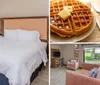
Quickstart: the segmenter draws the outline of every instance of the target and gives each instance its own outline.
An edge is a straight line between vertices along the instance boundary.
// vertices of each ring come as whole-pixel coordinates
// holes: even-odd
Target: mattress
[[[46,65],[47,59],[45,48],[44,44],[38,41],[19,41],[0,39],[0,73],[1,73],[5,74],[8,79],[9,79],[9,83],[12,85],[25,85],[25,84],[29,85],[30,83],[30,79],[31,75],[42,62],[44,62],[44,65]]]

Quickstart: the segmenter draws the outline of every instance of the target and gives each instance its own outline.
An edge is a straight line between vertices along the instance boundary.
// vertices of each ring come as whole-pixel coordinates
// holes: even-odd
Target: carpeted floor
[[[39,74],[36,78],[32,83],[31,85],[49,85],[49,71],[48,66],[44,69],[41,70],[43,71],[39,72]]]

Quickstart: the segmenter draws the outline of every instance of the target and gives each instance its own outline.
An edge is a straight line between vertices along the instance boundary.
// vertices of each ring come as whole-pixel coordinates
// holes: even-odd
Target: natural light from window
[[[85,58],[84,59],[85,63],[96,64],[100,64],[100,48],[85,48],[84,51],[84,56]]]

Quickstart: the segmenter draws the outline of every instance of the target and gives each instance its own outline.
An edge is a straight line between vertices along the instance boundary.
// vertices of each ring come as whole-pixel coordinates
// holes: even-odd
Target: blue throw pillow
[[[98,72],[98,68],[94,68],[90,71],[89,72],[89,77],[97,78],[96,77]]]
[[[4,75],[0,73],[0,85],[9,85],[9,83],[8,78]]]

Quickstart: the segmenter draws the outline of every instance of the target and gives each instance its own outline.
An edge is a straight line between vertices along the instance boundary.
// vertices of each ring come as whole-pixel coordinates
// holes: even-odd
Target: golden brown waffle
[[[82,3],[82,2],[75,0],[54,0],[50,2],[50,24],[51,22],[50,27],[51,33],[55,33],[60,36],[63,37],[70,37],[74,35],[79,35],[84,33],[89,30],[91,25],[93,21],[93,15],[89,7]],[[59,17],[58,13],[62,10],[63,10],[64,6],[72,6],[73,12],[72,12],[70,17],[67,18],[69,19],[63,20],[63,19]]]

